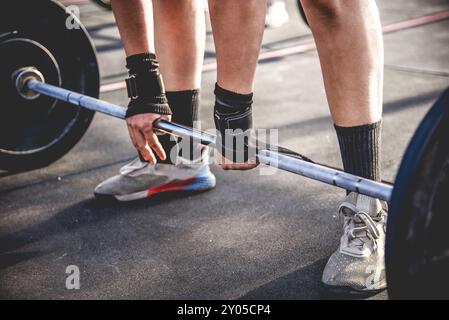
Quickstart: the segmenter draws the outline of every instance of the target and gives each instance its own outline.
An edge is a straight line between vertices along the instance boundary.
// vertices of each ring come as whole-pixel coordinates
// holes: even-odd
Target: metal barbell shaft
[[[68,90],[55,86],[35,80],[30,80],[26,82],[28,88],[41,94],[52,97],[58,100],[64,101],[71,104],[80,106],[91,110],[100,112],[121,119],[125,119],[126,109],[120,106],[87,96]]]
[[[353,175],[348,173],[294,157],[282,154],[272,150],[258,150],[257,155],[259,162],[271,166],[303,176],[348,190],[353,191],[383,200],[390,201],[393,189],[393,185],[378,182]],[[58,87],[35,80],[29,80],[27,83],[28,88],[39,93],[65,102],[109,115],[118,118],[125,119],[126,109],[120,106],[113,104]],[[155,128],[177,136],[192,138],[200,142],[205,145],[215,146],[216,136],[214,135],[163,120],[159,120],[154,123]]]
[[[294,173],[303,176],[348,190],[353,191],[383,200],[390,201],[393,189],[392,185],[374,181],[354,175],[319,164],[307,161],[279,153],[269,150],[260,150],[257,155],[259,162],[276,167],[280,169]]]
[[[71,104],[76,105],[121,119],[125,119],[126,111],[124,107],[107,102],[65,89],[36,80],[30,80],[26,83],[28,88],[41,94],[52,97],[58,100],[64,101]],[[166,121],[158,121],[153,125],[158,129],[174,135],[188,137],[200,142],[203,144],[212,146],[215,144],[216,136],[211,134],[206,133]]]

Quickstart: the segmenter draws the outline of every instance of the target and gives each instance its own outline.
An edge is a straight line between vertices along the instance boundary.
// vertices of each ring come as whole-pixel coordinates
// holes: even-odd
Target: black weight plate
[[[60,158],[76,144],[86,131],[94,115],[92,111],[67,104],[41,95],[36,100],[27,100],[19,96],[12,82],[12,73],[19,68],[34,66],[44,75],[45,82],[98,98],[99,90],[99,75],[96,54],[88,34],[76,17],[69,16],[64,7],[55,1],[43,0],[16,0],[8,2],[0,12],[0,92],[0,170],[21,171],[45,166]],[[75,22],[78,28],[72,28]]]
[[[386,270],[390,297],[394,299],[418,299],[449,298],[449,162],[449,88],[435,104],[424,118],[413,137],[403,158],[396,180],[391,203],[387,227],[386,252]]]
[[[32,148],[36,149],[41,146],[45,146],[54,139],[51,130],[41,131],[47,135],[30,136],[26,136],[29,129],[37,125],[45,123],[56,104],[54,99],[42,95],[34,100],[27,100],[18,94],[16,87],[11,75],[16,71],[24,66],[32,66],[37,68],[43,74],[44,78],[47,83],[59,86],[61,82],[60,78],[59,67],[55,59],[52,55],[44,46],[30,39],[18,38],[13,38],[0,42],[0,54],[2,58],[0,61],[0,85],[4,90],[2,90],[1,101],[4,106],[0,120],[0,127],[6,132],[0,136],[0,149],[5,150],[9,150],[15,152],[28,151]]]

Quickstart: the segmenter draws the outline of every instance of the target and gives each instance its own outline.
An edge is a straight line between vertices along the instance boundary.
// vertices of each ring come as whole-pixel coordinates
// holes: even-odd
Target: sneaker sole
[[[143,199],[147,198],[151,198],[157,195],[164,193],[194,193],[198,192],[207,191],[214,188],[216,184],[216,178],[212,175],[209,177],[196,177],[183,180],[178,180],[170,182],[166,184],[150,188],[146,190],[124,195],[112,195],[93,193],[97,198],[106,200],[107,199],[114,199],[121,202],[125,202]]]
[[[321,282],[321,286],[325,293],[337,297],[359,297],[359,298],[372,296],[377,294],[385,290],[386,290],[386,288],[371,290],[358,290],[348,286],[337,286],[327,285]]]

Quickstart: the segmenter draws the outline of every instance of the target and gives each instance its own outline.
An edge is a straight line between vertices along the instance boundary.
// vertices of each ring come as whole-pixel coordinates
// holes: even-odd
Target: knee
[[[347,0],[300,0],[303,6],[306,13],[309,17],[313,17],[323,19],[336,19],[341,15],[343,6]]]

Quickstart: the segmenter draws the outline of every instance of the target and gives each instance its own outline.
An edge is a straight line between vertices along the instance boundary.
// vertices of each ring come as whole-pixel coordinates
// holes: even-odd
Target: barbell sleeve
[[[346,172],[284,154],[271,150],[261,149],[257,151],[257,158],[260,163],[274,167],[334,186],[383,200],[390,201],[393,189],[392,185],[371,180],[350,174]],[[118,118],[125,119],[126,110],[124,107],[80,94],[72,91],[48,84],[33,79],[27,81],[28,88],[39,93],[59,100]],[[205,145],[215,147],[216,136],[208,133],[163,120],[156,120],[153,125],[156,129],[181,137],[186,137]]]

